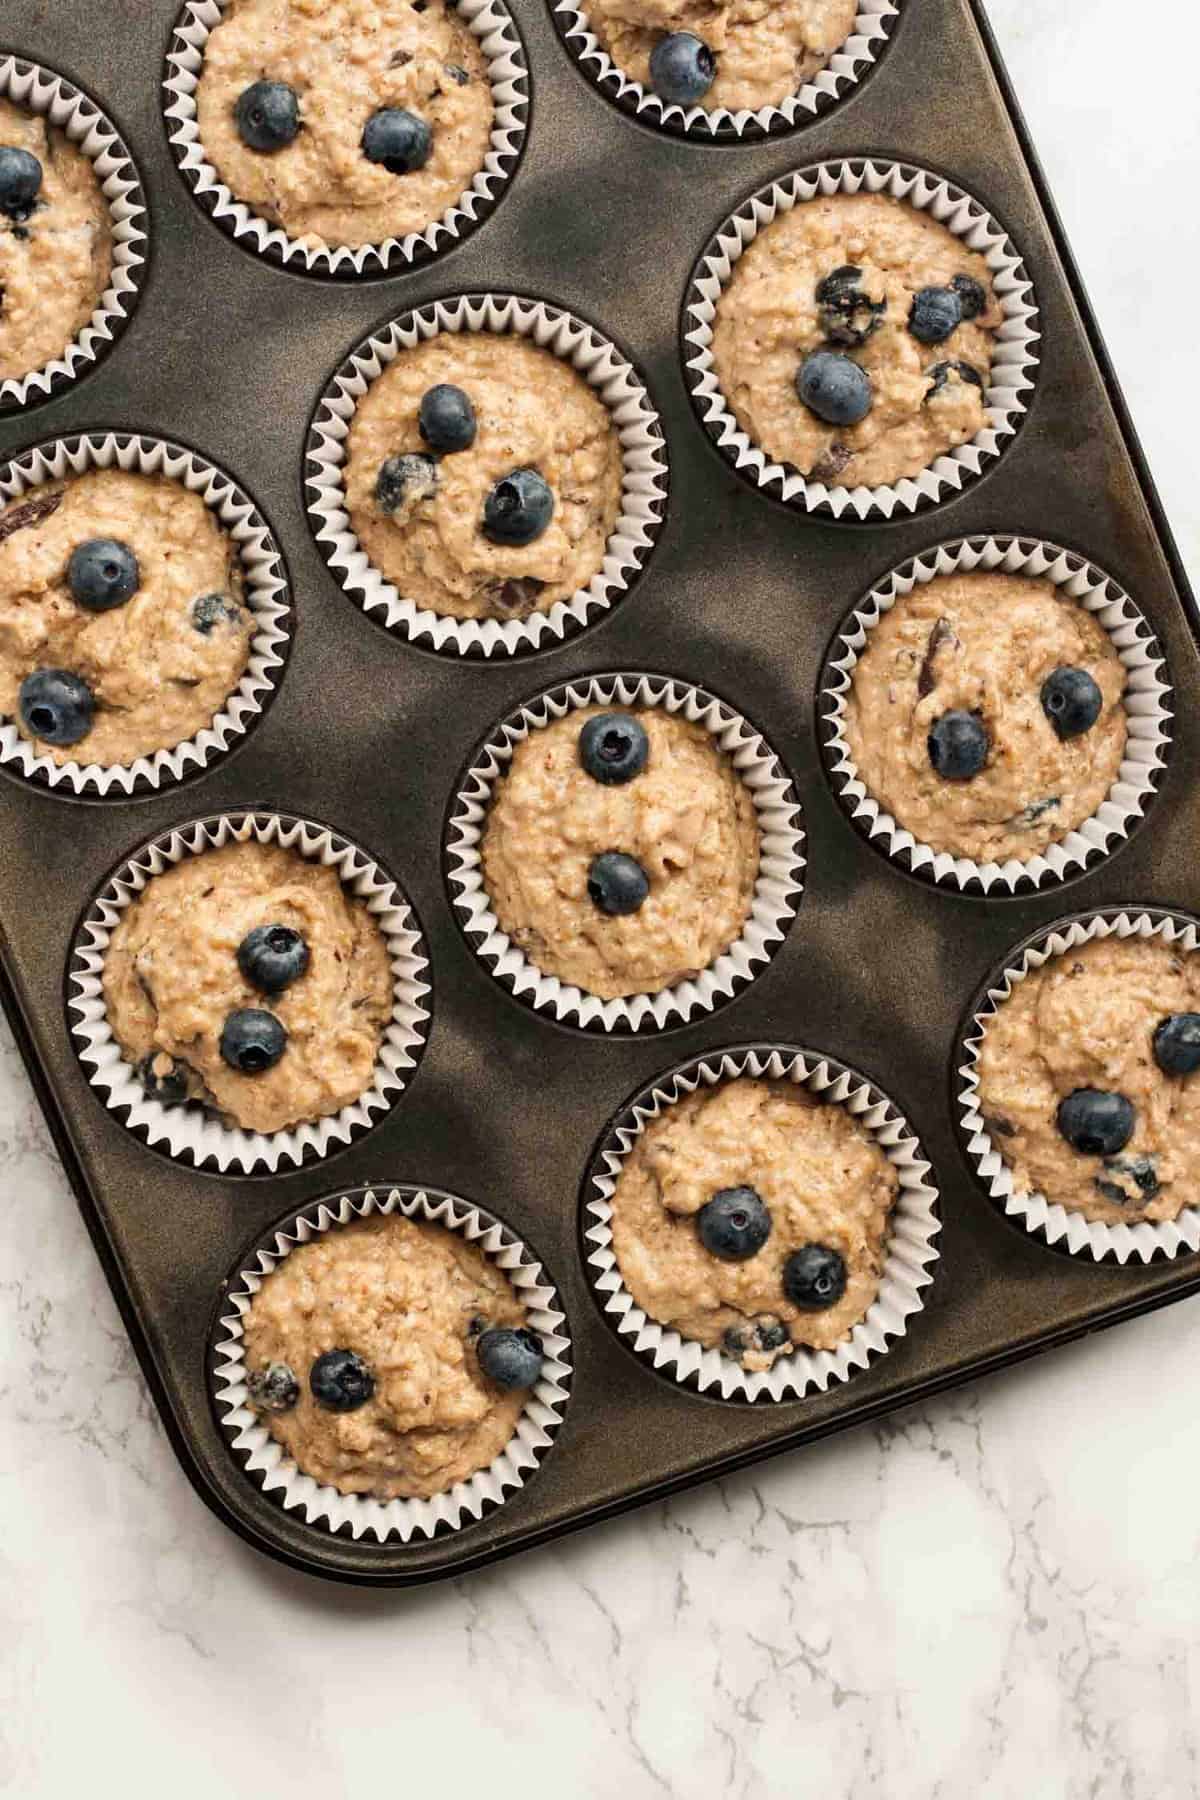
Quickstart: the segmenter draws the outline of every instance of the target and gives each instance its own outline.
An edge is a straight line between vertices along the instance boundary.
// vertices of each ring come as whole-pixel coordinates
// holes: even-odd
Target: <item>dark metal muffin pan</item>
[[[254,492],[291,565],[299,631],[280,694],[253,734],[189,787],[128,801],[78,802],[5,778],[0,886],[5,1003],[83,1212],[181,1463],[203,1499],[250,1543],[298,1567],[361,1583],[409,1584],[460,1571],[832,1431],[1200,1289],[1200,1257],[1124,1267],[1054,1253],[1005,1220],[974,1180],[953,1127],[953,1052],[960,1019],[981,978],[1016,942],[1062,914],[1114,903],[1200,910],[1200,619],[977,0],[909,0],[887,53],[866,84],[806,128],[750,146],[698,145],[643,128],[605,101],[563,48],[543,0],[516,6],[531,65],[532,122],[523,165],[492,216],[468,242],[414,274],[339,284],[283,271],[232,244],[197,207],[173,165],[160,113],[160,75],[177,0],[111,0],[103,7],[7,0],[4,47],[50,63],[98,97],[137,156],[152,211],[151,267],[138,312],[111,357],[58,398],[0,423],[0,455],[77,429],[122,428],[179,438],[215,460]],[[424,925],[433,968],[432,1039],[407,1096],[379,1127],[326,1163],[278,1178],[242,1182],[185,1170],[147,1151],[92,1094],[68,1042],[63,978],[76,921],[94,888],[135,843],[187,816],[241,803],[324,817],[396,869]],[[384,317],[455,290],[532,292],[593,320],[633,357],[662,413],[671,461],[670,512],[650,563],[622,605],[567,646],[494,666],[441,658],[388,640],[332,582],[309,531],[301,497],[305,435],[314,400],[349,348]],[[696,424],[681,375],[678,311],[697,251],[745,195],[802,162],[870,153],[917,161],[963,183],[1006,225],[1033,275],[1043,336],[1037,392],[1017,442],[966,493],[932,512],[888,526],[833,525],[795,517],[739,482]],[[658,670],[708,687],[751,716],[789,765],[804,806],[809,864],[801,913],[772,963],[727,1009],[678,1030],[614,1041],[559,1028],[514,1002],[479,964],[457,928],[444,884],[441,831],[457,773],[479,736],[529,694],[560,679],[620,666]],[[270,1224],[325,1192],[368,1182],[427,1182],[491,1208],[534,1246],[567,1306],[576,1364],[571,1403],[554,1449],[527,1488],[475,1526],[420,1545],[359,1545],[306,1526],[262,1497],[226,1451],[209,1403],[204,1356],[223,1280]],[[591,1295],[579,1248],[579,1191],[596,1142],[627,1099],[657,1072],[721,1044],[801,1041],[862,1070],[904,1110],[932,1159],[942,1202],[941,1256],[925,1309],[887,1356],[824,1395],[765,1407],[701,1399],[653,1373],[611,1333]],[[825,648],[850,603],[891,567],[941,539],[994,531],[1052,538],[1105,567],[1135,598],[1161,639],[1175,690],[1175,743],[1159,796],[1142,830],[1090,873],[1030,896],[984,902],[910,879],[864,844],[828,789],[817,744],[814,698]]]

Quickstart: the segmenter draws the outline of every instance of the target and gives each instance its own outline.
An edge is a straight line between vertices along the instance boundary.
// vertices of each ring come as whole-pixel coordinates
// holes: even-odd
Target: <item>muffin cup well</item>
[[[174,827],[138,849],[112,873],[88,907],[74,937],[68,969],[67,1006],[72,1042],[91,1084],[105,1104],[139,1139],[179,1162],[223,1175],[278,1174],[320,1161],[364,1134],[395,1106],[407,1088],[423,1052],[429,1029],[429,961],[416,915],[395,880],[357,845],[315,821],[252,809],[233,809]],[[335,870],[346,888],[364,902],[385,936],[393,975],[393,1011],[377,1056],[373,1082],[356,1101],[333,1115],[268,1135],[225,1124],[197,1103],[169,1107],[148,1096],[122,1052],[108,1020],[103,991],[103,965],[119,917],[156,875],[186,858],[232,843],[275,844]]]
[[[752,1045],[705,1053],[658,1078],[627,1103],[596,1148],[584,1185],[582,1226],[587,1273],[609,1323],[652,1368],[694,1391],[745,1401],[779,1401],[825,1390],[864,1368],[908,1331],[908,1321],[922,1309],[937,1257],[938,1193],[920,1143],[903,1114],[866,1077],[817,1052],[784,1045]],[[864,1318],[833,1351],[796,1348],[766,1371],[747,1371],[719,1349],[706,1347],[646,1315],[624,1284],[613,1247],[611,1200],[624,1163],[647,1125],[700,1086],[714,1087],[739,1077],[792,1081],[827,1103],[844,1105],[880,1146],[897,1171],[899,1186],[879,1292]]]
[[[0,505],[5,505],[45,485],[103,468],[174,480],[201,497],[236,548],[244,580],[244,600],[256,623],[248,663],[237,685],[208,725],[183,743],[119,765],[69,762],[60,766],[21,735],[12,719],[0,714],[0,767],[57,790],[88,798],[122,797],[162,788],[213,765],[251,728],[273,699],[290,649],[292,614],[285,567],[273,535],[248,494],[221,469],[189,449],[160,438],[96,432],[48,442],[24,451],[0,469]]]
[[[796,91],[758,109],[685,107],[663,101],[657,94],[626,74],[614,61],[593,33],[586,9],[565,0],[552,0],[552,17],[566,47],[604,96],[645,124],[701,141],[750,142],[796,129],[847,96],[883,54],[899,14],[900,0],[860,0],[852,32],[822,69]]]
[[[987,1127],[979,1101],[978,1057],[989,1023],[1020,982],[1047,962],[1094,939],[1109,937],[1155,939],[1195,952],[1200,944],[1200,925],[1186,914],[1155,908],[1128,910],[1113,908],[1068,917],[1046,927],[1018,948],[975,998],[960,1032],[957,1057],[959,1124],[969,1157],[983,1187],[1011,1218],[1044,1243],[1099,1262],[1110,1257],[1122,1264],[1138,1260],[1148,1264],[1157,1254],[1170,1258],[1200,1249],[1200,1206],[1186,1207],[1174,1222],[1097,1223],[1037,1192],[1016,1194],[1012,1175]]]
[[[342,587],[365,612],[400,637],[442,653],[497,658],[549,647],[586,627],[617,603],[634,581],[650,553],[666,507],[667,475],[664,432],[644,384],[621,352],[595,328],[558,307],[510,294],[466,294],[427,304],[397,318],[363,341],[347,358],[320,397],[308,436],[306,478],[308,512],[319,548]],[[349,431],[358,402],[399,353],[440,334],[483,331],[521,336],[567,361],[605,402],[619,437],[623,458],[622,508],[607,543],[603,564],[585,588],[524,620],[460,619],[430,610],[403,596],[362,551],[347,508],[344,471]]]
[[[1016,431],[1027,408],[1037,363],[1036,309],[1030,279],[1006,232],[973,197],[952,183],[914,165],[860,158],[811,165],[755,192],[719,229],[692,270],[682,322],[684,373],[694,407],[707,433],[736,471],[762,491],[801,512],[851,521],[876,521],[914,513],[960,491],[993,461]],[[986,396],[987,423],[974,439],[941,455],[929,468],[888,486],[846,488],[810,480],[789,463],[774,462],[738,425],[720,386],[712,350],[717,303],[743,253],[763,228],[795,206],[818,197],[862,192],[889,195],[928,213],[987,261],[1004,318],[995,340]]]
[[[833,787],[850,817],[867,838],[908,872],[961,891],[1013,893],[1067,879],[1096,864],[1134,829],[1151,800],[1169,748],[1169,687],[1162,675],[1164,665],[1157,641],[1141,612],[1118,584],[1083,558],[1047,541],[1008,537],[979,537],[947,543],[906,562],[878,583],[841,626],[822,669],[818,703],[824,759]],[[981,864],[916,840],[870,795],[852,757],[844,728],[846,703],[855,667],[873,628],[900,598],[939,576],[984,571],[1049,580],[1087,610],[1104,628],[1128,676],[1124,701],[1129,735],[1117,778],[1099,809],[1064,839],[1029,858]]]
[[[253,211],[232,192],[206,158],[200,138],[196,100],[207,40],[227,9],[228,0],[188,0],[179,14],[169,48],[164,79],[166,128],[178,168],[197,201],[222,229],[245,247],[285,267],[312,274],[352,278],[396,274],[434,258],[463,240],[493,210],[518,166],[528,120],[528,74],[523,43],[504,0],[451,0],[458,15],[477,40],[486,59],[494,106],[493,128],[484,164],[457,202],[419,231],[365,246],[319,245],[298,240]]]
[[[539,693],[499,723],[473,757],[452,803],[446,834],[447,873],[455,912],[468,941],[487,970],[518,1000],[558,1022],[598,1032],[653,1032],[715,1010],[751,983],[779,949],[799,906],[805,863],[801,807],[779,756],[751,723],[723,701],[688,683],[648,674],[618,673],[584,677]],[[623,707],[656,707],[703,727],[727,756],[752,797],[760,833],[760,866],[749,916],[739,938],[699,975],[662,990],[607,1001],[541,972],[503,932],[483,882],[482,842],[497,781],[507,769],[517,745],[535,731],[581,707],[614,704]]]
[[[300,1512],[308,1525],[360,1539],[408,1542],[463,1528],[498,1507],[530,1478],[550,1449],[569,1395],[571,1345],[558,1292],[529,1248],[503,1222],[451,1194],[406,1185],[387,1188],[361,1188],[311,1203],[271,1232],[241,1263],[229,1282],[210,1345],[210,1386],[218,1420],[232,1452],[249,1477],[283,1508]],[[263,1281],[296,1247],[357,1218],[395,1213],[460,1233],[505,1272],[527,1310],[529,1324],[541,1336],[547,1360],[507,1446],[491,1464],[432,1499],[382,1501],[359,1495],[347,1495],[304,1474],[248,1406],[243,1344],[245,1318]]]
[[[41,115],[91,161],[108,207],[112,238],[112,265],[107,288],[98,300],[88,323],[60,354],[41,367],[18,378],[0,379],[0,415],[40,403],[88,373],[121,335],[135,307],[146,268],[148,217],[141,181],[129,150],[109,119],[89,97],[52,70],[13,55],[0,55],[0,97],[34,114]]]

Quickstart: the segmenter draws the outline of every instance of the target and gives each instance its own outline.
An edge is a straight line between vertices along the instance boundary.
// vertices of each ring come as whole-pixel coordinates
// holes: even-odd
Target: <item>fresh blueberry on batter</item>
[[[918,341],[927,345],[939,344],[949,338],[962,321],[963,313],[961,296],[952,288],[928,287],[923,289],[914,297],[909,316],[909,331]]]
[[[327,1411],[348,1412],[358,1410],[370,1400],[375,1390],[374,1376],[364,1361],[352,1350],[336,1348],[317,1357],[312,1364],[309,1377],[310,1390],[317,1404]]]
[[[264,1369],[248,1372],[246,1385],[251,1406],[256,1410],[279,1414],[291,1410],[299,1400],[300,1388],[294,1372],[288,1364],[280,1362],[267,1365]]]
[[[1097,1156],[1115,1156],[1128,1142],[1136,1125],[1136,1112],[1132,1103],[1121,1093],[1086,1088],[1076,1090],[1062,1100],[1057,1108],[1057,1126],[1064,1139],[1081,1154]]]
[[[1163,1072],[1175,1076],[1188,1076],[1200,1068],[1200,1014],[1192,1012],[1169,1015],[1158,1024],[1153,1035],[1153,1049],[1156,1062]]]
[[[43,168],[38,158],[26,149],[9,146],[0,146],[0,211],[14,222],[21,222],[29,218],[37,202],[43,179]]]
[[[389,516],[395,515],[406,504],[426,500],[436,492],[439,478],[436,458],[422,453],[409,453],[388,458],[381,466],[377,477],[375,491],[376,499],[382,511]]]
[[[990,747],[990,739],[985,726],[976,714],[955,708],[942,715],[931,727],[927,740],[929,760],[936,774],[945,780],[964,781],[975,777],[985,767]]]
[[[493,485],[485,500],[483,522],[483,534],[494,544],[525,546],[541,536],[550,524],[554,509],[554,496],[547,482],[536,469],[519,468]]]
[[[649,748],[647,732],[639,721],[626,713],[599,714],[586,721],[579,734],[579,751],[581,764],[589,776],[602,785],[624,785],[636,777],[646,766]]]
[[[706,1251],[724,1261],[743,1261],[756,1254],[768,1240],[772,1225],[770,1212],[756,1191],[747,1185],[719,1190],[697,1213],[697,1229],[700,1240]]]
[[[418,415],[419,430],[424,441],[436,452],[455,453],[469,448],[475,440],[477,429],[476,415],[470,399],[463,389],[449,383],[439,383],[426,391],[421,400]]]
[[[372,115],[363,130],[361,143],[364,154],[368,160],[399,176],[418,170],[428,161],[432,148],[432,130],[425,120],[404,108],[381,108]]]
[[[611,916],[622,916],[638,912],[649,894],[649,881],[641,865],[633,858],[621,852],[605,852],[596,856],[590,864],[587,885],[588,896],[599,910]]]
[[[846,1292],[847,1272],[843,1257],[836,1249],[820,1244],[809,1244],[792,1253],[785,1263],[782,1277],[784,1294],[788,1301],[800,1310],[809,1311],[826,1310],[836,1304]]]
[[[477,1341],[476,1352],[480,1367],[485,1375],[498,1386],[506,1390],[531,1387],[539,1378],[544,1360],[543,1346],[537,1333],[526,1327],[516,1329],[496,1327],[485,1331]]]
[[[287,83],[261,79],[245,89],[234,105],[234,118],[240,136],[248,148],[267,155],[278,152],[295,141],[301,127],[298,95]]]
[[[847,355],[822,349],[805,357],[795,378],[796,389],[801,402],[826,423],[847,427],[860,422],[872,408],[873,394],[869,375]]]
[[[840,346],[861,347],[878,327],[886,309],[886,298],[875,302],[861,288],[861,269],[855,265],[842,265],[821,280],[815,290],[821,326],[830,342]]]
[[[1067,740],[1086,733],[1099,719],[1103,705],[1103,696],[1099,686],[1090,673],[1081,668],[1066,666],[1056,669],[1047,677],[1041,689],[1040,700],[1044,711],[1059,738]]]
[[[265,924],[252,929],[240,943],[237,953],[237,962],[242,975],[251,985],[268,994],[279,993],[305,973],[310,961],[309,949],[302,935],[291,927],[277,924]]]
[[[667,103],[687,107],[698,104],[711,88],[716,72],[716,58],[704,41],[693,33],[682,31],[669,34],[658,41],[649,58],[650,81],[653,91]]]
[[[124,604],[137,592],[140,584],[140,571],[136,556],[126,544],[112,539],[93,539],[78,545],[69,559],[67,574],[68,587],[77,604],[92,612],[107,611]]]
[[[247,1008],[233,1011],[228,1015],[220,1036],[220,1052],[225,1062],[236,1071],[245,1075],[259,1075],[279,1063],[287,1045],[287,1032],[275,1015],[262,1009]]]
[[[19,714],[26,729],[31,735],[55,746],[69,746],[82,740],[92,728],[95,702],[91,690],[83,679],[72,672],[59,669],[44,669],[33,672],[21,682],[18,700]]]

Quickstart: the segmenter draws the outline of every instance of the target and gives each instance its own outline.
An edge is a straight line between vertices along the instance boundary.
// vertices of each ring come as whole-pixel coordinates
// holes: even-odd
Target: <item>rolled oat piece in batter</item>
[[[1049,580],[980,572],[936,577],[900,597],[871,630],[853,671],[845,706],[844,731],[857,771],[872,798],[921,844],[978,862],[1027,860],[1068,835],[1097,812],[1118,777],[1126,745],[1125,672],[1113,642],[1093,614]]]
[[[232,0],[207,42],[196,98],[202,151],[236,197],[294,238],[318,246],[363,246],[421,231],[458,201],[486,162],[494,111],[487,69],[478,41],[445,0]]]
[[[540,1341],[527,1325],[525,1309],[504,1272],[464,1237],[438,1226],[393,1215],[368,1217],[333,1229],[294,1249],[263,1281],[244,1318],[249,1404],[304,1474],[345,1494],[364,1494],[383,1500],[433,1497],[490,1464],[509,1443],[543,1360]]]
[[[599,572],[620,512],[623,468],[620,438],[605,403],[565,360],[517,336],[478,332],[445,332],[398,355],[363,396],[350,425],[345,483],[351,521],[365,554],[403,597],[436,612],[460,618],[521,618],[570,598]]]
[[[759,864],[760,836],[752,795],[706,729],[658,709],[623,711],[592,706],[574,711],[519,742],[506,775],[497,784],[481,847],[485,887],[501,928],[541,972],[606,999],[662,990],[705,969],[739,937],[749,916]],[[606,746],[613,746],[613,760],[605,767]]]
[[[986,422],[985,398],[996,332],[1002,320],[986,261],[929,214],[886,194],[828,195],[799,203],[758,232],[738,262],[717,304],[712,348],[718,380],[739,426],[771,457],[829,485],[876,487],[918,474],[946,452],[975,438]]]
[[[386,940],[367,907],[344,887],[335,871],[279,846],[248,841],[194,854],[155,876],[120,917],[103,962],[103,993],[109,1024],[125,1059],[134,1065],[149,1095],[167,1104],[198,1101],[232,1124],[267,1135],[332,1114],[355,1102],[371,1084],[382,1037],[392,1011],[392,981]]]
[[[0,97],[0,380],[22,378],[61,356],[90,320],[109,284],[113,253],[110,211],[91,161],[41,115],[29,113]]]
[[[749,1370],[764,1370],[793,1348],[832,1349],[863,1319],[879,1293],[890,1221],[899,1186],[895,1168],[865,1128],[843,1106],[822,1102],[791,1082],[739,1078],[686,1096],[646,1126],[625,1160],[612,1197],[613,1247],[624,1283],[647,1316],[708,1347],[718,1347]]]
[[[1172,1220],[1200,1194],[1200,956],[1173,943],[1112,934],[1055,956],[1018,983],[986,1026],[978,1054],[979,1107],[996,1150],[1012,1173],[1017,1194],[1040,1193],[1047,1201],[1105,1223]]]
[[[45,485],[0,510],[0,712],[54,762],[120,766],[187,741],[208,726],[238,685],[248,661],[255,623],[244,601],[242,570],[234,544],[200,496],[169,479],[97,468],[75,478]]]

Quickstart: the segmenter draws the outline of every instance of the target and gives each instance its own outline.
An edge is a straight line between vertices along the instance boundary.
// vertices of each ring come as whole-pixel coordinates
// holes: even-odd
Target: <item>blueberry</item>
[[[305,973],[309,965],[310,957],[308,946],[299,932],[287,926],[276,924],[265,924],[252,929],[242,941],[237,952],[237,962],[242,975],[252,985],[267,994],[279,993]]]
[[[519,467],[495,484],[487,495],[484,506],[483,533],[491,543],[524,546],[538,538],[548,528],[554,509],[554,497],[550,487],[537,470]]]
[[[248,1372],[247,1387],[251,1407],[260,1412],[281,1413],[291,1410],[298,1402],[300,1395],[299,1384],[291,1367],[286,1362],[270,1363],[264,1369]]]
[[[782,1282],[785,1296],[792,1305],[803,1311],[819,1311],[829,1309],[842,1298],[847,1286],[847,1271],[843,1257],[836,1249],[820,1244],[809,1244],[793,1252],[784,1264]]]
[[[961,296],[951,288],[926,287],[915,296],[910,310],[908,326],[910,332],[921,344],[932,345],[944,342],[962,322],[963,310]]]
[[[1074,1149],[1085,1155],[1112,1156],[1124,1148],[1133,1132],[1137,1114],[1132,1103],[1120,1093],[1085,1088],[1076,1090],[1062,1100],[1057,1110],[1057,1125],[1061,1134]]]
[[[461,388],[449,383],[440,383],[426,391],[420,402],[418,421],[421,436],[433,450],[444,453],[462,452],[473,444],[477,430],[476,416],[471,400]]]
[[[927,749],[930,763],[935,773],[945,780],[964,781],[975,777],[985,767],[990,747],[990,739],[986,728],[976,713],[956,709],[947,712],[935,721],[928,734]]]
[[[422,453],[409,453],[388,458],[381,466],[377,477],[375,491],[376,500],[384,513],[391,516],[399,512],[406,503],[422,501],[431,497],[436,491],[439,479],[436,458]]]
[[[716,62],[714,54],[704,41],[690,32],[682,31],[666,35],[656,43],[649,57],[650,84],[654,92],[667,103],[687,107],[698,104],[710,89],[716,73]]]
[[[1186,1012],[1171,1015],[1163,1019],[1155,1029],[1152,1040],[1155,1059],[1161,1070],[1169,1075],[1186,1076],[1200,1069],[1200,1013]]]
[[[469,1339],[473,1340],[479,1337],[487,1328],[487,1320],[482,1314],[473,1314],[467,1323],[467,1335]]]
[[[363,131],[361,141],[362,150],[369,161],[381,165],[391,173],[398,176],[421,169],[428,161],[432,147],[432,131],[426,120],[402,108],[381,108],[369,118]]]
[[[186,1065],[162,1051],[152,1051],[137,1064],[136,1072],[147,1095],[165,1106],[175,1106],[187,1101],[189,1094]]]
[[[886,298],[875,302],[861,290],[861,269],[854,265],[844,265],[837,268],[819,282],[815,290],[821,326],[830,342],[843,346],[861,346],[879,326],[886,308]]]
[[[42,164],[36,156],[24,149],[8,146],[0,146],[0,213],[17,222],[28,219],[37,201],[43,178]]]
[[[280,151],[295,140],[300,130],[299,97],[289,85],[279,81],[261,80],[243,90],[234,107],[234,118],[240,136],[249,149],[268,154]]]
[[[310,1390],[318,1405],[328,1411],[347,1412],[359,1409],[371,1399],[375,1388],[374,1376],[364,1361],[352,1350],[336,1348],[318,1356],[313,1362],[309,1376]]]
[[[1087,732],[1099,719],[1103,705],[1103,696],[1100,688],[1090,673],[1078,667],[1064,666],[1054,670],[1043,683],[1040,694],[1042,708],[1059,738],[1066,740]]]
[[[855,425],[867,415],[873,403],[872,384],[866,372],[849,357],[838,352],[822,350],[806,356],[797,373],[795,383],[799,398],[816,416],[828,423],[843,426]]]
[[[191,605],[191,620],[194,628],[200,635],[208,637],[218,622],[236,625],[241,623],[242,615],[241,608],[229,597],[216,592],[195,598]]]
[[[983,285],[972,276],[960,273],[951,279],[950,287],[959,298],[962,321],[972,321],[987,309],[988,301],[987,293]]]
[[[136,556],[126,544],[110,539],[92,539],[78,545],[71,555],[67,570],[67,583],[75,601],[89,611],[101,612],[113,609],[127,602],[139,588],[140,572]]]
[[[528,1328],[493,1327],[483,1332],[476,1343],[476,1353],[481,1371],[496,1385],[506,1390],[530,1387],[539,1379],[544,1357],[542,1342],[535,1332]]]
[[[93,720],[94,698],[86,682],[79,676],[61,669],[41,669],[30,674],[21,683],[18,700],[20,719],[30,734],[52,745],[67,746],[79,742],[90,731]]]
[[[237,1009],[228,1015],[220,1036],[220,1052],[225,1062],[236,1071],[246,1075],[257,1075],[273,1067],[281,1058],[287,1045],[287,1033],[281,1022],[271,1013],[263,1009]]]
[[[955,375],[961,383],[973,385],[982,392],[984,386],[982,377],[973,366],[962,360],[939,362],[927,369],[926,374],[931,384],[925,396],[926,401],[941,392],[946,386],[951,374]]]
[[[700,1240],[706,1251],[724,1261],[744,1261],[757,1253],[767,1241],[772,1225],[770,1212],[755,1190],[747,1186],[720,1189],[697,1213],[697,1229]]]
[[[581,764],[588,775],[602,785],[623,785],[635,778],[646,766],[649,747],[648,735],[640,722],[628,714],[610,713],[595,716],[585,722],[579,734],[579,752]]]
[[[470,81],[470,76],[467,70],[458,65],[448,63],[444,65],[445,74],[457,85],[467,85]]]
[[[761,1351],[770,1352],[781,1349],[790,1342],[790,1334],[785,1324],[778,1319],[763,1319],[755,1325],[755,1335],[758,1347]]]
[[[590,864],[587,885],[588,896],[598,909],[612,917],[636,913],[649,895],[649,881],[642,867],[634,858],[619,852],[605,852],[596,856]]]
[[[723,1333],[722,1346],[725,1353],[735,1360],[740,1361],[749,1347],[749,1340],[745,1327],[739,1326],[731,1326]]]
[[[1159,1184],[1154,1157],[1145,1155],[1129,1157],[1119,1156],[1105,1158],[1103,1165],[1106,1175],[1094,1177],[1093,1185],[1104,1197],[1119,1205],[1131,1204],[1141,1207],[1159,1193]]]

